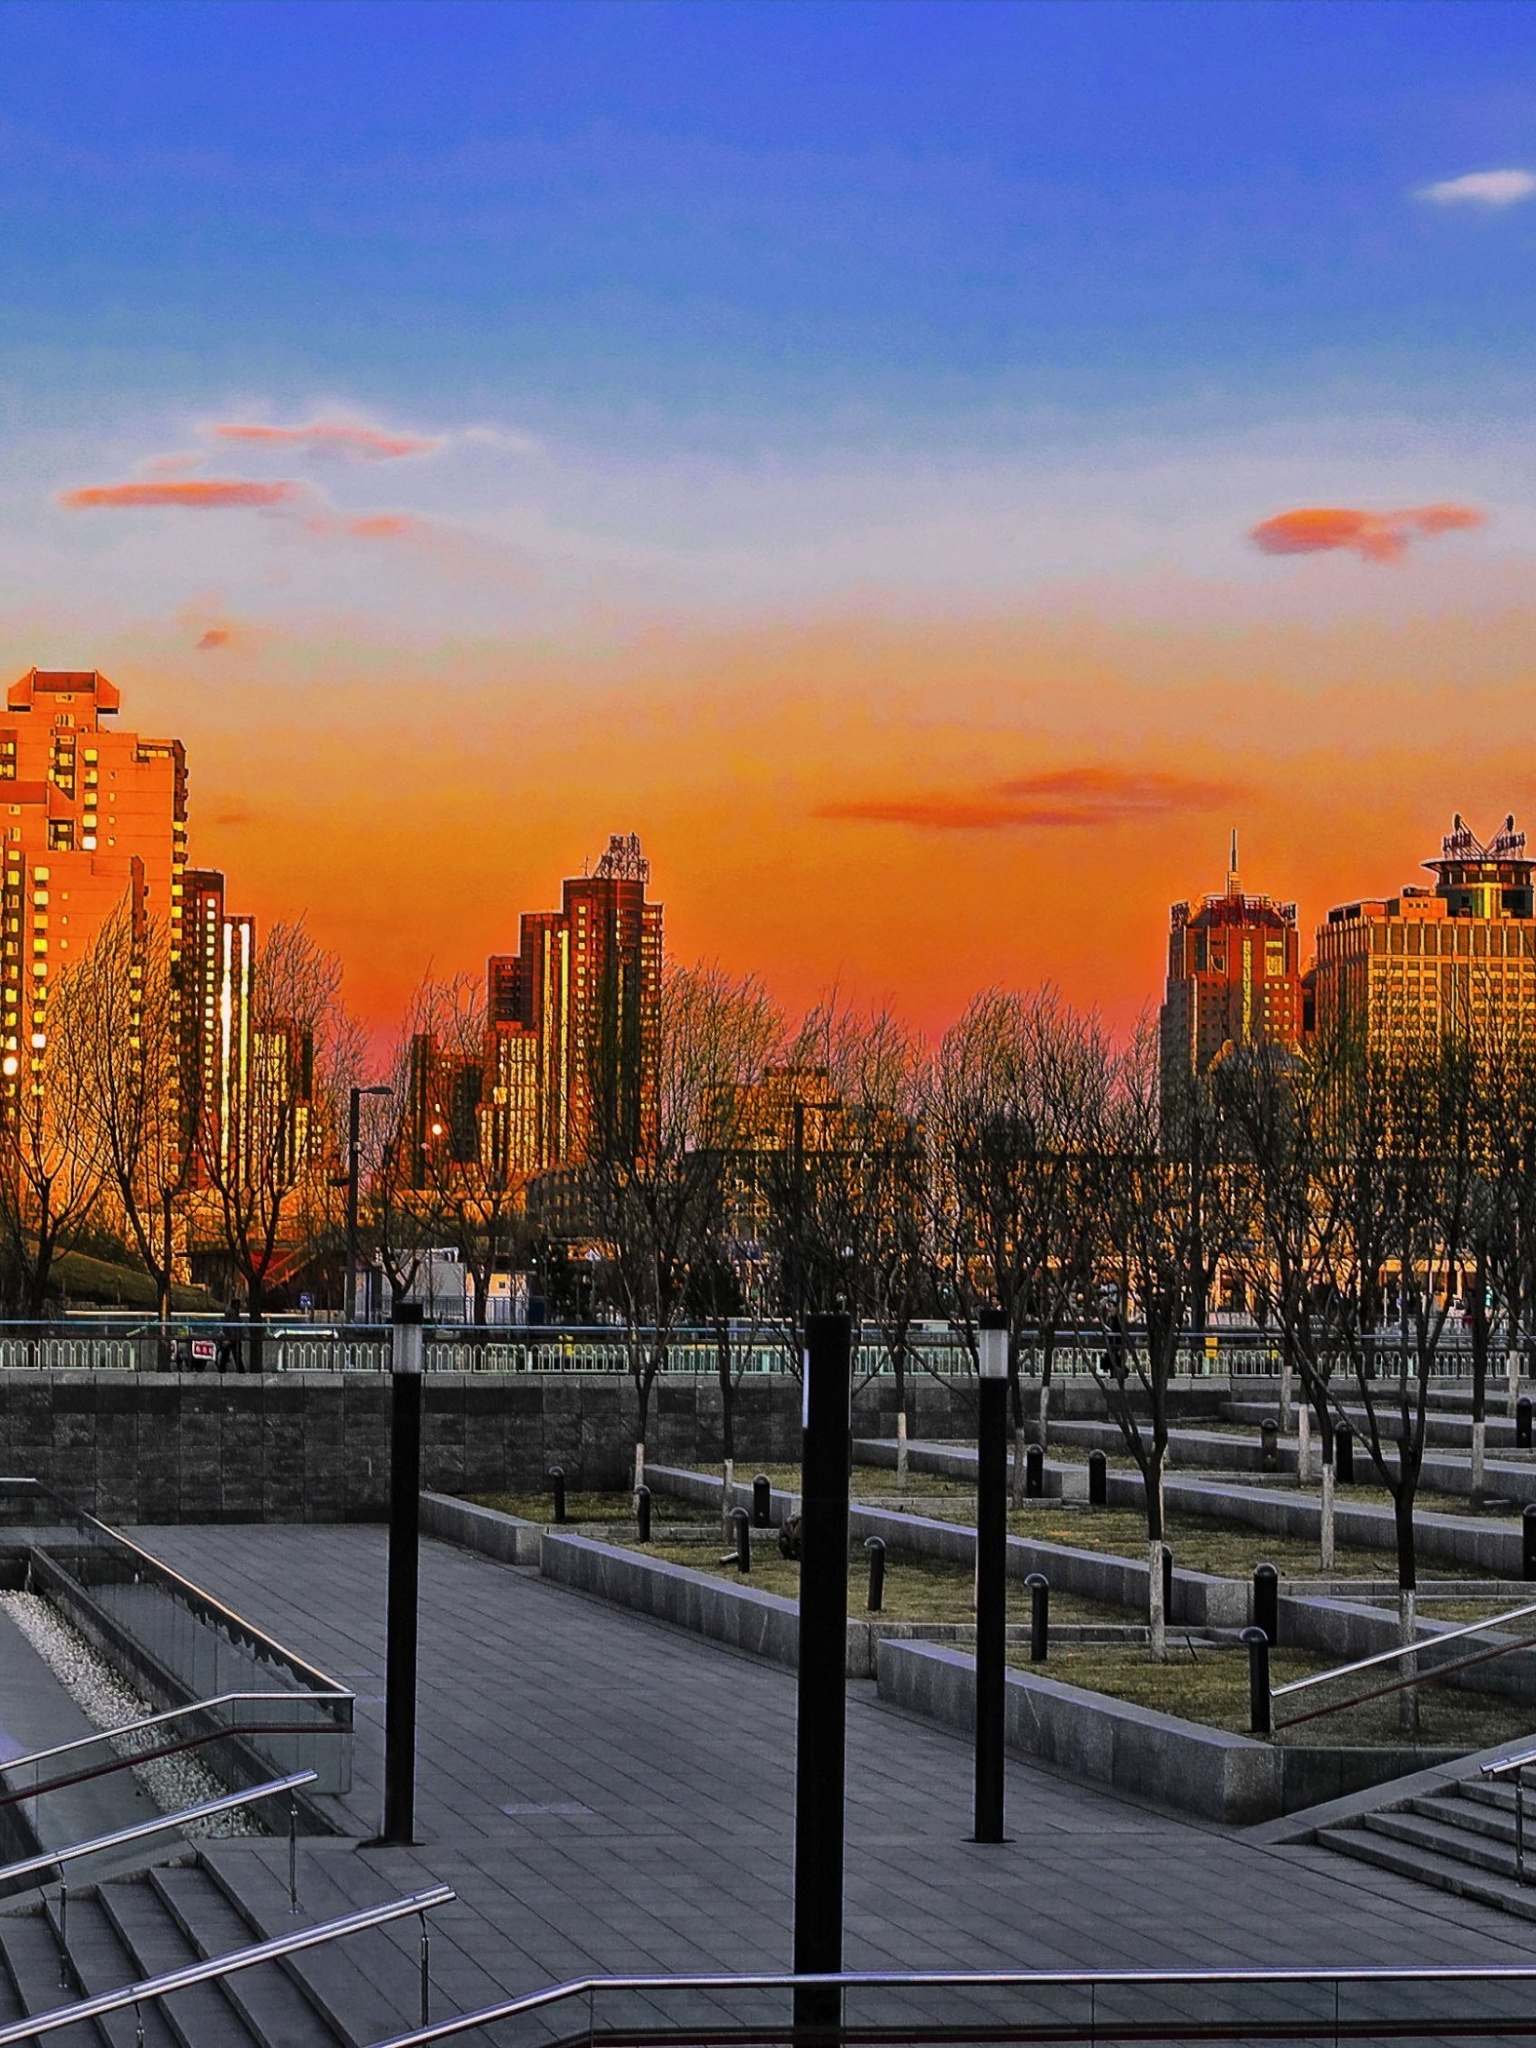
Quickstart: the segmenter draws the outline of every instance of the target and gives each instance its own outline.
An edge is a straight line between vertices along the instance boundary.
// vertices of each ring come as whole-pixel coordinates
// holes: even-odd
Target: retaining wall
[[[0,1371],[0,1472],[35,1478],[114,1524],[190,1521],[329,1521],[380,1518],[387,1512],[390,1392],[387,1374],[300,1373],[255,1375]],[[550,1464],[563,1465],[572,1489],[623,1486],[631,1468],[637,1409],[633,1387],[625,1375],[426,1374],[422,1481],[444,1493],[541,1489]],[[662,1462],[699,1463],[720,1454],[721,1396],[714,1376],[673,1375],[659,1380],[653,1392],[647,1445]],[[790,1377],[758,1375],[742,1381],[734,1406],[738,1457],[744,1461],[798,1460],[801,1448],[801,1392]],[[933,1438],[975,1429],[973,1387],[914,1375],[908,1395],[914,1426]],[[862,1431],[894,1434],[894,1389],[883,1379],[862,1389],[854,1402]]]

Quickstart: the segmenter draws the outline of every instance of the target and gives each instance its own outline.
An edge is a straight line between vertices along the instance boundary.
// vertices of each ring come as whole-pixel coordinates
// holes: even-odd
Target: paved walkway
[[[587,1972],[789,1967],[795,1684],[791,1675],[438,1542],[423,1544],[418,1849],[309,1849],[316,1890],[367,1900],[439,1879],[457,1888],[459,1903],[434,1919],[434,2010],[463,2006]],[[967,1844],[972,1764],[966,1741],[879,1704],[871,1684],[850,1684],[846,1962],[848,1967],[1198,1967],[1531,1960],[1536,1927],[1313,1849],[1261,1848],[1239,1832],[1175,1819],[1023,1762],[1009,1763],[1010,1846]],[[359,1721],[353,1813],[361,1836],[379,1825],[386,1536],[380,1528],[265,1525],[136,1530],[147,1547],[358,1692]]]

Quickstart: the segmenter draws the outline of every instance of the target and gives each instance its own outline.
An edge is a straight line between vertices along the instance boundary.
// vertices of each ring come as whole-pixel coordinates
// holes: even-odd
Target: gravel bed
[[[0,1592],[0,1605],[59,1680],[86,1718],[98,1729],[109,1730],[156,1713],[154,1706],[124,1683],[99,1654],[44,1596],[19,1592]],[[222,1796],[230,1789],[197,1756],[181,1755],[134,1766],[133,1775],[160,1812],[169,1813]],[[216,1837],[251,1836],[264,1832],[247,1813],[238,1809],[187,1825],[186,1834]],[[113,1746],[122,1756],[157,1745],[153,1730],[115,1739]]]

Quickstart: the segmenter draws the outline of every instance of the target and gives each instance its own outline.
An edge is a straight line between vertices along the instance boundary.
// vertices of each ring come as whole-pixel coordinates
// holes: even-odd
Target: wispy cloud
[[[175,507],[203,510],[273,506],[293,501],[302,495],[302,487],[290,481],[263,482],[245,479],[184,479],[180,480],[145,481],[83,487],[61,493],[58,501],[68,509]]]
[[[1525,199],[1536,193],[1536,174],[1524,169],[1508,168],[1472,173],[1433,183],[1419,189],[1418,197],[1436,205],[1468,205],[1489,209],[1499,209]]]
[[[206,629],[196,643],[196,651],[213,651],[229,645],[234,637],[233,628],[223,625],[215,625]]]
[[[400,459],[434,452],[444,444],[439,437],[390,431],[361,422],[331,419],[289,426],[242,422],[215,423],[206,430],[215,438],[244,444],[306,448],[317,453],[369,461]]]
[[[934,831],[1021,829],[1077,829],[1213,807],[1237,794],[1235,786],[1153,771],[1135,771],[1100,765],[1086,765],[988,784],[973,791],[940,791],[890,798],[857,799],[818,805],[812,815],[827,819],[905,826]]]
[[[1345,507],[1300,507],[1275,515],[1252,528],[1249,537],[1261,551],[1278,556],[1346,550],[1374,563],[1401,560],[1412,540],[1478,528],[1485,523],[1486,515],[1471,506],[1443,503],[1380,513]]]

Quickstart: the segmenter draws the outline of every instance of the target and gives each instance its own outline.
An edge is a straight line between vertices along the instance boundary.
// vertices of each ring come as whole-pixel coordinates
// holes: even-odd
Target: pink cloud
[[[1447,532],[1480,528],[1487,516],[1474,508],[1448,502],[1382,513],[1342,507],[1301,507],[1273,516],[1252,528],[1249,537],[1262,552],[1281,555],[1348,550],[1369,561],[1388,562],[1401,559],[1414,538],[1431,538]]]
[[[1131,771],[1091,764],[983,785],[974,791],[945,791],[827,803],[816,807],[813,815],[824,819],[907,826],[925,830],[1076,829],[1191,810],[1207,810],[1237,794],[1235,786],[1151,771]]]
[[[430,453],[442,445],[440,439],[411,434],[393,433],[357,422],[322,420],[293,426],[278,426],[240,422],[216,423],[208,431],[219,439],[249,444],[290,447],[301,446],[322,453],[347,456],[369,461],[389,460]]]
[[[69,509],[161,507],[172,506],[194,509],[217,509],[270,506],[292,501],[301,494],[301,486],[288,481],[262,482],[247,480],[185,479],[83,487],[60,494],[59,502]]]

